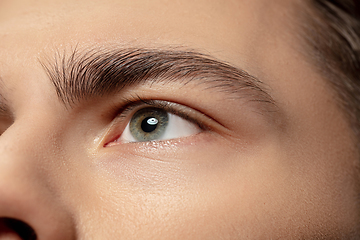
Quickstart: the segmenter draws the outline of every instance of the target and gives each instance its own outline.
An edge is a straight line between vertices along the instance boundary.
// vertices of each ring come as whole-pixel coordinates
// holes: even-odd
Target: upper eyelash
[[[126,104],[118,111],[117,119],[122,120],[128,117],[131,112],[135,109],[143,105],[145,109],[145,107],[153,107],[162,109],[170,113],[174,114],[199,126],[200,129],[205,130],[209,129],[209,127],[205,125],[202,121],[193,117],[188,113],[186,113],[186,109],[180,110],[182,109],[178,109],[183,105],[162,100],[146,99],[143,98],[137,95],[136,96],[133,100],[127,99],[125,100]],[[189,107],[183,106],[184,108],[188,108]]]

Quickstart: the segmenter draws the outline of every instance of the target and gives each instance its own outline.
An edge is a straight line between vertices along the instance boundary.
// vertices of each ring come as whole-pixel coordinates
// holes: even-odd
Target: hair
[[[306,0],[307,5],[301,24],[305,31],[303,33],[305,37],[305,54],[320,71],[322,76],[332,85],[340,107],[348,119],[354,134],[354,139],[358,152],[358,158],[360,155],[360,0]],[[355,188],[358,200],[360,206],[360,159],[355,158],[354,165]],[[353,239],[357,239],[360,235],[360,226],[357,226],[353,233]],[[360,208],[358,213],[360,216]]]
[[[305,28],[305,36],[307,47],[307,54],[310,54],[310,59],[315,60],[315,64],[322,74],[330,83],[337,94],[339,105],[347,116],[357,141],[357,146],[360,153],[360,0],[307,0],[308,7],[302,24]]]

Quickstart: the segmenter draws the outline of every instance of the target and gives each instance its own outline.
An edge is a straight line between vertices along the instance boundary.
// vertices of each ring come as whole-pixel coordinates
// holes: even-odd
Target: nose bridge
[[[50,148],[52,148],[51,137],[46,134],[46,129],[40,123],[38,126],[26,127],[26,124],[18,124],[14,123],[0,138],[0,219],[15,219],[24,222],[33,228],[39,239],[73,239],[74,234],[71,214],[61,200],[60,193],[56,191],[50,183],[50,179],[54,173],[50,167],[52,162],[55,162],[54,154],[49,154],[55,150]],[[1,232],[4,227],[0,226],[0,240],[2,235]],[[4,221],[0,221],[2,225]]]

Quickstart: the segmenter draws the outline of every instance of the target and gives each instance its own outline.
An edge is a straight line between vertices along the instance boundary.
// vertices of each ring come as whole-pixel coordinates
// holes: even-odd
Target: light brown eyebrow
[[[58,96],[63,103],[70,106],[78,102],[94,98],[116,93],[129,86],[143,83],[147,81],[155,82],[160,81],[170,82],[177,81],[186,84],[192,81],[196,81],[200,83],[208,83],[210,88],[216,88],[229,93],[235,93],[244,98],[245,97],[251,98],[250,101],[257,101],[264,105],[275,106],[275,102],[271,96],[265,89],[265,84],[255,77],[242,70],[222,61],[217,60],[210,56],[193,51],[170,50],[137,48],[123,48],[95,49],[80,51],[76,49],[69,55],[58,53],[55,58],[46,62],[41,62],[48,74],[50,79],[55,87]],[[247,94],[244,93],[246,89]]]
[[[1,96],[0,97],[0,117],[6,117],[4,116],[8,117],[10,114],[8,109],[9,109],[6,103],[5,104],[5,100],[4,102]]]
[[[0,117],[3,118],[3,117],[8,118],[12,116],[12,114],[10,110],[10,108],[6,99],[2,94],[1,90],[3,89],[3,80],[0,75]]]

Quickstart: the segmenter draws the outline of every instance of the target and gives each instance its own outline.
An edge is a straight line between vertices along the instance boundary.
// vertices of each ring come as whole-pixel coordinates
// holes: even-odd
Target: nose
[[[58,190],[53,188],[50,180],[51,174],[46,166],[46,161],[53,161],[53,159],[48,159],[44,153],[44,148],[38,148],[37,140],[42,141],[34,137],[30,138],[25,136],[35,136],[22,132],[21,134],[15,130],[9,130],[0,137],[0,240],[10,239],[51,240],[60,240],[75,239],[74,227],[71,213],[62,199]]]

